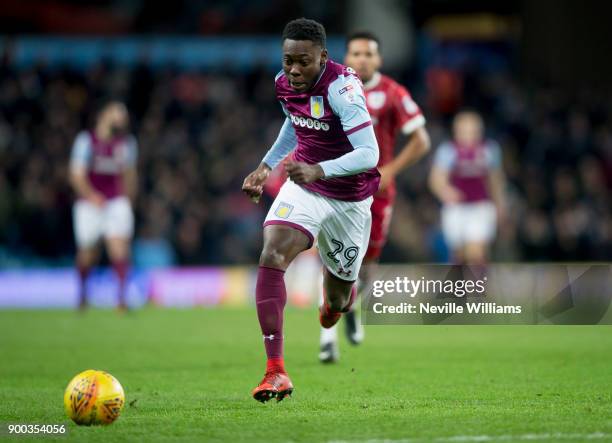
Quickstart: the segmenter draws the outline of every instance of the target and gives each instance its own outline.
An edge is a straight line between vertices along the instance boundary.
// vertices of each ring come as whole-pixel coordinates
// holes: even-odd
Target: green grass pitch
[[[71,311],[0,311],[0,425],[0,438],[28,442],[27,438],[6,436],[6,423],[68,423],[68,436],[45,440],[108,442],[205,441],[254,442],[384,441],[423,442],[516,441],[612,441],[612,326],[376,326],[366,328],[366,343],[353,349],[342,337],[341,363],[324,367],[317,360],[319,330],[316,311],[288,309],[285,321],[286,364],[296,388],[292,399],[260,405],[249,394],[264,373],[264,350],[254,308],[234,309],[225,308],[176,310],[148,308],[125,315],[109,310],[92,310],[81,315]],[[106,427],[79,427],[68,421],[63,412],[62,392],[73,375],[87,368],[107,370],[118,378],[126,391],[126,405],[118,422]]]

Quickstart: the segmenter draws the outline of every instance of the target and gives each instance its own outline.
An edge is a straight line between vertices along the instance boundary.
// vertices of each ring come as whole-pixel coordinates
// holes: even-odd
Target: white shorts
[[[311,240],[311,245],[317,239],[320,257],[323,263],[332,274],[343,280],[350,281],[357,280],[361,264],[368,246],[371,224],[371,216],[370,207],[373,201],[372,197],[356,202],[343,201],[329,198],[306,190],[287,179],[281,188],[265,219],[264,226],[278,224],[290,226],[303,232]]]
[[[99,207],[86,200],[78,200],[73,207],[73,217],[74,231],[77,247],[81,248],[94,246],[99,241],[101,237],[116,237],[129,239],[133,236],[134,222],[134,218],[131,206],[128,198],[122,196],[107,200],[104,207]]]
[[[495,205],[489,201],[482,201],[481,202],[445,205],[442,209],[442,228],[445,239],[449,247],[453,249],[464,246],[467,243],[482,242],[489,243],[495,238],[497,218]]]

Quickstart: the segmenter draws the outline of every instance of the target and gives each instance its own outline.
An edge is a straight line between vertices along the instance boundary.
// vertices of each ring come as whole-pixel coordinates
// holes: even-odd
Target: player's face
[[[467,146],[473,146],[477,144],[482,140],[483,132],[483,124],[481,119],[478,115],[471,113],[463,113],[456,116],[453,125],[454,139],[460,144]]]
[[[314,42],[307,40],[296,40],[286,39],[283,43],[283,69],[291,87],[296,91],[301,92],[307,91],[316,81],[327,58],[327,50],[322,48]]]
[[[112,135],[118,135],[126,131],[129,123],[129,118],[127,110],[123,104],[119,103],[111,103],[106,109],[101,117],[103,124],[110,129],[109,130]]]
[[[355,70],[358,74],[362,81],[366,82],[371,79],[375,72],[379,70],[382,62],[378,49],[378,45],[375,41],[367,39],[353,39],[348,45],[347,52],[345,56],[345,64]]]

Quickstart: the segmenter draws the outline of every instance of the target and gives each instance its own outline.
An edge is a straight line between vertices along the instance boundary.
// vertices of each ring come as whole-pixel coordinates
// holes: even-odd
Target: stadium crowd
[[[49,264],[69,262],[74,251],[71,214],[73,195],[67,180],[71,146],[77,132],[91,123],[91,112],[97,100],[107,97],[123,98],[131,111],[132,129],[139,142],[140,191],[135,205],[137,221],[134,252],[137,265],[255,263],[261,240],[261,224],[271,197],[254,206],[240,191],[243,178],[259,162],[276,135],[284,118],[274,98],[273,73],[259,70],[243,74],[216,72],[185,72],[171,68],[153,71],[143,64],[131,69],[102,64],[83,72],[48,69],[42,64],[33,69],[16,70],[7,58],[0,64],[0,265],[16,265],[40,261]],[[608,97],[586,90],[576,96],[551,88],[528,89],[508,74],[478,74],[466,72],[457,75],[459,87],[451,97],[442,97],[430,80],[436,72],[425,73],[406,83],[425,112],[434,148],[448,136],[450,116],[463,105],[480,111],[486,119],[488,135],[500,141],[508,184],[508,217],[500,223],[493,259],[507,261],[612,260],[612,111]],[[439,227],[439,206],[425,185],[431,156],[400,176],[398,203],[383,261],[435,261],[447,258]]]

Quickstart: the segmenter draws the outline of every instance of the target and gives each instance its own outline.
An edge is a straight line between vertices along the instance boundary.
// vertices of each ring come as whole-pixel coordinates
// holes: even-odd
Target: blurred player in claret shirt
[[[108,255],[119,281],[118,303],[120,309],[126,309],[125,288],[130,256],[130,244],[133,232],[134,219],[131,204],[136,195],[137,181],[136,165],[137,153],[136,139],[128,133],[129,123],[128,111],[123,103],[116,101],[106,101],[98,108],[94,129],[81,131],[76,137],[72,150],[70,166],[70,179],[77,196],[73,211],[75,237],[78,251],[76,260],[80,285],[79,292],[81,309],[87,306],[86,280],[98,257],[98,243],[103,237]]]
[[[284,166],[289,179],[282,186],[264,222],[264,245],[260,258],[256,290],[256,305],[267,357],[266,373],[262,381],[253,391],[253,398],[263,402],[274,398],[281,400],[292,393],[293,386],[284,366],[283,353],[283,321],[286,298],[284,272],[299,253],[310,248],[317,238],[320,257],[324,265],[325,299],[319,311],[319,320],[323,327],[330,328],[350,309],[356,295],[355,283],[367,248],[370,233],[372,196],[378,189],[380,176],[377,170],[379,151],[361,83],[353,70],[328,59],[324,26],[315,21],[302,18],[289,22],[284,29],[282,52],[283,69],[275,78],[276,95],[286,116],[278,137],[258,168],[244,179],[243,191],[255,201],[259,200],[271,170],[290,154]]]
[[[489,247],[495,236],[497,222],[505,217],[505,178],[503,173],[500,147],[495,141],[484,138],[484,129],[482,117],[475,112],[465,111],[457,114],[453,121],[453,139],[440,145],[436,151],[430,177],[430,188],[442,203],[442,228],[446,242],[451,250],[453,262],[460,265],[485,265],[488,258]]]
[[[356,32],[347,37],[345,64],[355,70],[363,81],[367,106],[371,116],[380,152],[378,167],[381,177],[380,187],[376,194],[371,208],[372,216],[372,226],[368,247],[360,274],[359,292],[366,290],[368,281],[380,256],[387,239],[388,230],[391,219],[396,191],[395,178],[398,173],[417,162],[429,151],[430,143],[429,136],[425,128],[425,119],[419,107],[405,88],[389,77],[379,72],[382,62],[380,41],[372,32]],[[337,333],[336,328],[321,329],[319,360],[325,363],[334,362],[339,358]],[[357,346],[363,339],[363,330],[354,309],[345,314],[345,329],[349,342]],[[396,156],[395,147],[401,138],[403,146]]]

